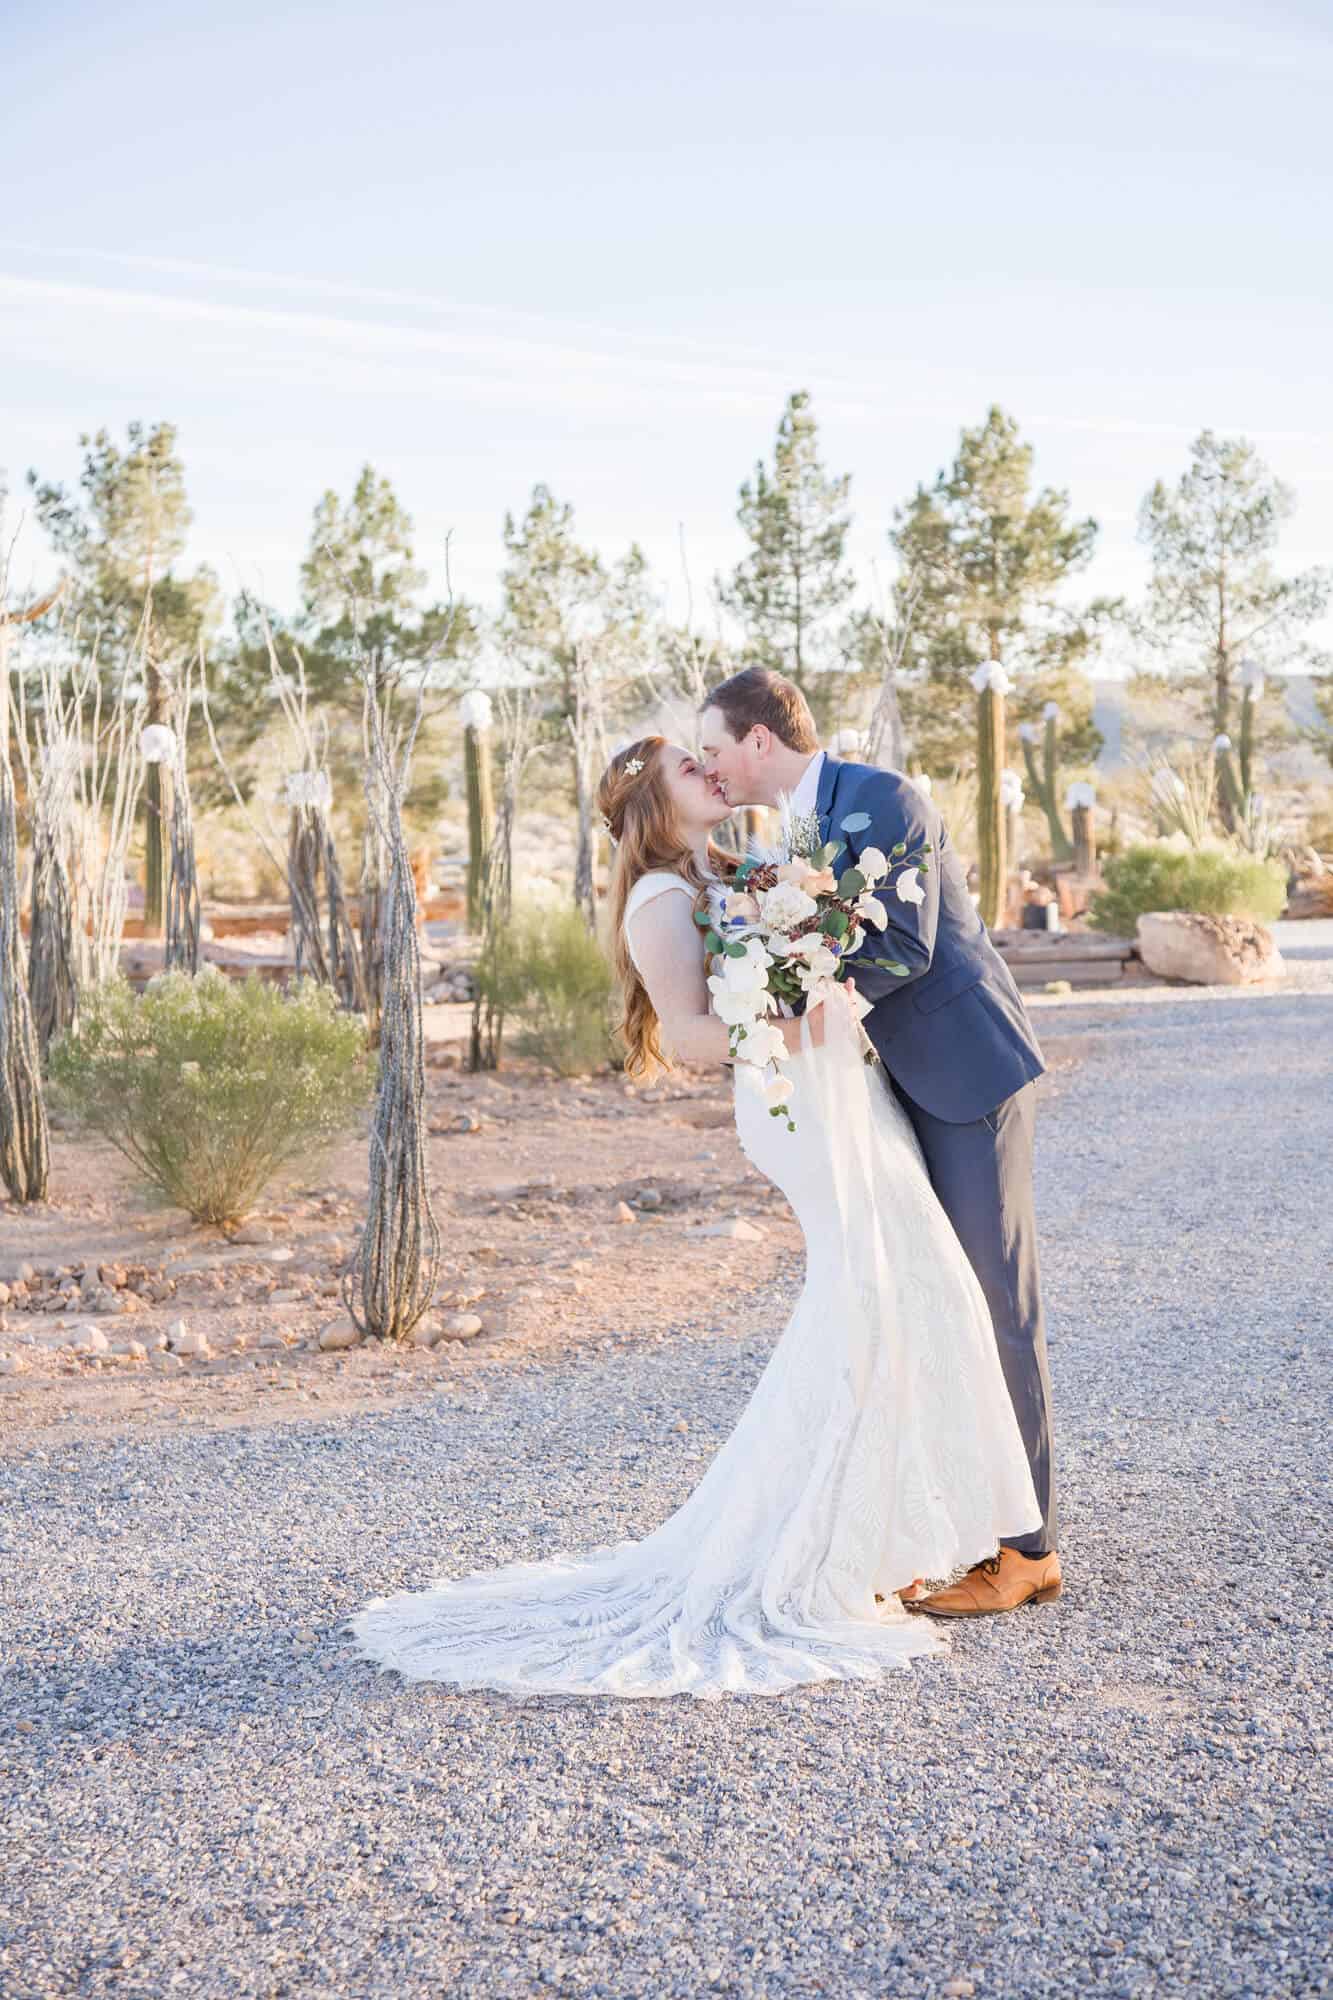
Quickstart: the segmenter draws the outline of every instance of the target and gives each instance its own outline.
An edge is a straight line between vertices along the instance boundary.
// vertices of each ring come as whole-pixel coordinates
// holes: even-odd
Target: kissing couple
[[[548,1693],[631,1696],[769,1694],[814,1681],[876,1678],[920,1655],[947,1651],[946,1622],[1053,1599],[1062,1591],[1053,1494],[1050,1401],[1032,1194],[1034,1080],[1045,1067],[1016,985],[982,926],[947,830],[926,792],[902,776],[823,753],[805,696],[781,675],[751,667],[713,689],[700,715],[700,757],[651,735],[617,751],[600,780],[598,800],[615,845],[609,901],[629,1075],[648,1078],[676,1058],[703,1065],[731,1060],[729,1027],[712,1009],[701,913],[724,923],[731,866],[712,834],[737,807],[789,803],[792,816],[817,814],[820,840],[844,838],[851,856],[926,851],[929,864],[908,895],[886,897],[884,933],[847,954],[851,980],[772,1024],[786,1045],[787,1117],[776,1117],[755,1063],[734,1062],[734,1109],[741,1148],[788,1199],[806,1240],[803,1290],[739,1419],[688,1499],[647,1538],[438,1580],[426,1589],[371,1599],[348,1624],[364,1656],[411,1679],[499,1690],[524,1700]]]

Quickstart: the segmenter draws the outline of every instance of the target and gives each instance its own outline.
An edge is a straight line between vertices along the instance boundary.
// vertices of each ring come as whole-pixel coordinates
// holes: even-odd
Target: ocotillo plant
[[[977,746],[977,819],[980,916],[987,929],[996,929],[1002,921],[1005,907],[1007,872],[1005,812],[1001,787],[1005,740],[1005,697],[1011,684],[1000,660],[986,661],[971,677],[978,695]]]
[[[467,922],[470,933],[480,929],[484,873],[494,825],[491,730],[494,715],[491,700],[483,690],[475,689],[465,694],[460,705],[460,717],[463,727],[465,776],[468,822]]]
[[[5,604],[6,563],[0,558],[0,1176],[12,1200],[24,1204],[45,1199],[49,1181],[49,1131],[42,1085],[39,1050],[23,961],[19,900],[16,799],[10,760],[9,657],[13,623]]]
[[[0,748],[0,1174],[12,1200],[24,1204],[46,1199],[49,1177],[49,1135],[40,1071],[40,1055],[21,952],[16,829],[16,800],[7,749]]]
[[[1064,802],[1072,817],[1075,867],[1078,875],[1089,876],[1095,872],[1096,854],[1093,815],[1096,795],[1094,785],[1085,781],[1074,781],[1068,788]]]
[[[14,739],[24,771],[32,836],[32,857],[28,965],[28,991],[42,1062],[53,1037],[75,1024],[79,982],[76,955],[74,895],[70,866],[74,843],[74,803],[81,758],[79,706],[85,688],[76,673],[66,688],[55,665],[48,663],[39,670],[39,697],[30,714],[22,675],[17,682],[18,727]]]
[[[1043,724],[1040,730],[1032,723],[1019,724],[1019,735],[1030,786],[1046,818],[1050,835],[1053,861],[1067,861],[1072,858],[1073,848],[1061,817],[1058,797],[1057,740],[1059,709],[1057,704],[1050,702],[1045,705]],[[1041,762],[1038,766],[1037,745],[1041,743]]]

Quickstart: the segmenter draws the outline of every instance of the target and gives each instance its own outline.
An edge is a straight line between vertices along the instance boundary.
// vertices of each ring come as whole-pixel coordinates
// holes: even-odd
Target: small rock
[[[160,1373],[175,1372],[183,1369],[184,1363],[181,1357],[165,1349],[152,1352],[150,1356],[150,1366]]]
[[[0,1376],[7,1376],[14,1375],[24,1372],[25,1364],[23,1357],[16,1353],[0,1353]]]
[[[763,1228],[739,1217],[735,1217],[703,1224],[697,1232],[701,1236],[751,1242],[762,1240],[766,1233]]]
[[[964,1977],[958,1977],[945,1982],[941,1989],[942,1994],[952,2000],[970,2000],[975,1993],[974,1982]]]
[[[456,1312],[446,1315],[441,1323],[439,1338],[448,1340],[465,1341],[474,1338],[483,1331],[484,1321],[474,1313]]]
[[[362,1336],[360,1331],[347,1315],[343,1315],[323,1325],[318,1336],[318,1345],[321,1351],[332,1352],[350,1349],[360,1344]],[[260,1346],[267,1346],[274,1336],[261,1336]]]
[[[615,1214],[615,1221],[620,1224],[633,1223],[637,1220],[634,1210],[622,1200],[617,1203]]]
[[[293,1287],[276,1288],[269,1296],[269,1304],[274,1305],[283,1305],[301,1302],[305,1294],[298,1288]]]
[[[25,1261],[5,1266],[5,1280],[10,1285],[31,1283],[37,1276],[35,1268],[30,1262]]]
[[[87,1323],[77,1328],[72,1335],[68,1336],[68,1344],[74,1348],[75,1352],[86,1355],[101,1355],[110,1351],[110,1343],[106,1335],[98,1328]]]
[[[275,1242],[275,1232],[271,1226],[262,1222],[255,1221],[244,1223],[232,1233],[229,1240],[234,1244],[247,1245],[269,1245]]]
[[[179,1356],[188,1356],[200,1359],[211,1358],[212,1350],[205,1334],[189,1327],[185,1319],[179,1319],[168,1328],[168,1341],[173,1352]]]
[[[0,1309],[2,1309],[10,1303],[11,1297],[10,1287],[6,1284],[0,1282]]]
[[[413,1328],[409,1338],[410,1345],[419,1348],[432,1348],[442,1337],[440,1324],[428,1315],[424,1315]]]
[[[148,1350],[144,1343],[136,1339],[113,1343],[111,1350],[113,1355],[137,1361],[148,1359]]]
[[[655,1210],[661,1208],[663,1199],[660,1191],[651,1187],[646,1187],[639,1190],[634,1198],[636,1206],[643,1210]]]
[[[147,1328],[141,1334],[140,1339],[147,1349],[153,1352],[165,1351],[169,1343],[166,1332],[160,1328]]]
[[[678,1433],[684,1434],[688,1432],[689,1426],[687,1420],[679,1418],[673,1428]]]

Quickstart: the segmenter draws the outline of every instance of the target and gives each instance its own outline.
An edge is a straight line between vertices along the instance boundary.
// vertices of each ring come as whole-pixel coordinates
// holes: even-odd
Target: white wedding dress
[[[364,1656],[411,1679],[499,1690],[522,1699],[550,1693],[634,1697],[776,1694],[804,1682],[871,1678],[946,1646],[930,1618],[904,1610],[895,1592],[917,1577],[940,1578],[994,1553],[998,1539],[1039,1528],[1041,1518],[980,1286],[931,1188],[913,1129],[877,1067],[867,1066],[851,1006],[842,991],[828,1004],[824,1043],[791,1057],[793,1131],[770,1113],[754,1066],[734,1065],[737,1134],[748,1157],[785,1194],[805,1234],[806,1270],[802,1293],[738,1421],[688,1499],[647,1538],[439,1580],[427,1589],[371,1599],[348,1625]],[[653,895],[694,890],[676,874],[652,873],[634,885],[625,922]]]

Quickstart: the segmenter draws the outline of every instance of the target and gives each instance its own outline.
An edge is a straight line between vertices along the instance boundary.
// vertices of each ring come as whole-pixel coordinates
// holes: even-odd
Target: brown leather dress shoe
[[[1003,1546],[996,1555],[975,1565],[957,1583],[914,1604],[913,1608],[929,1615],[943,1617],[970,1617],[1011,1610],[1030,1602],[1044,1602],[1058,1597],[1063,1589],[1059,1556],[1053,1551],[1035,1559]]]

